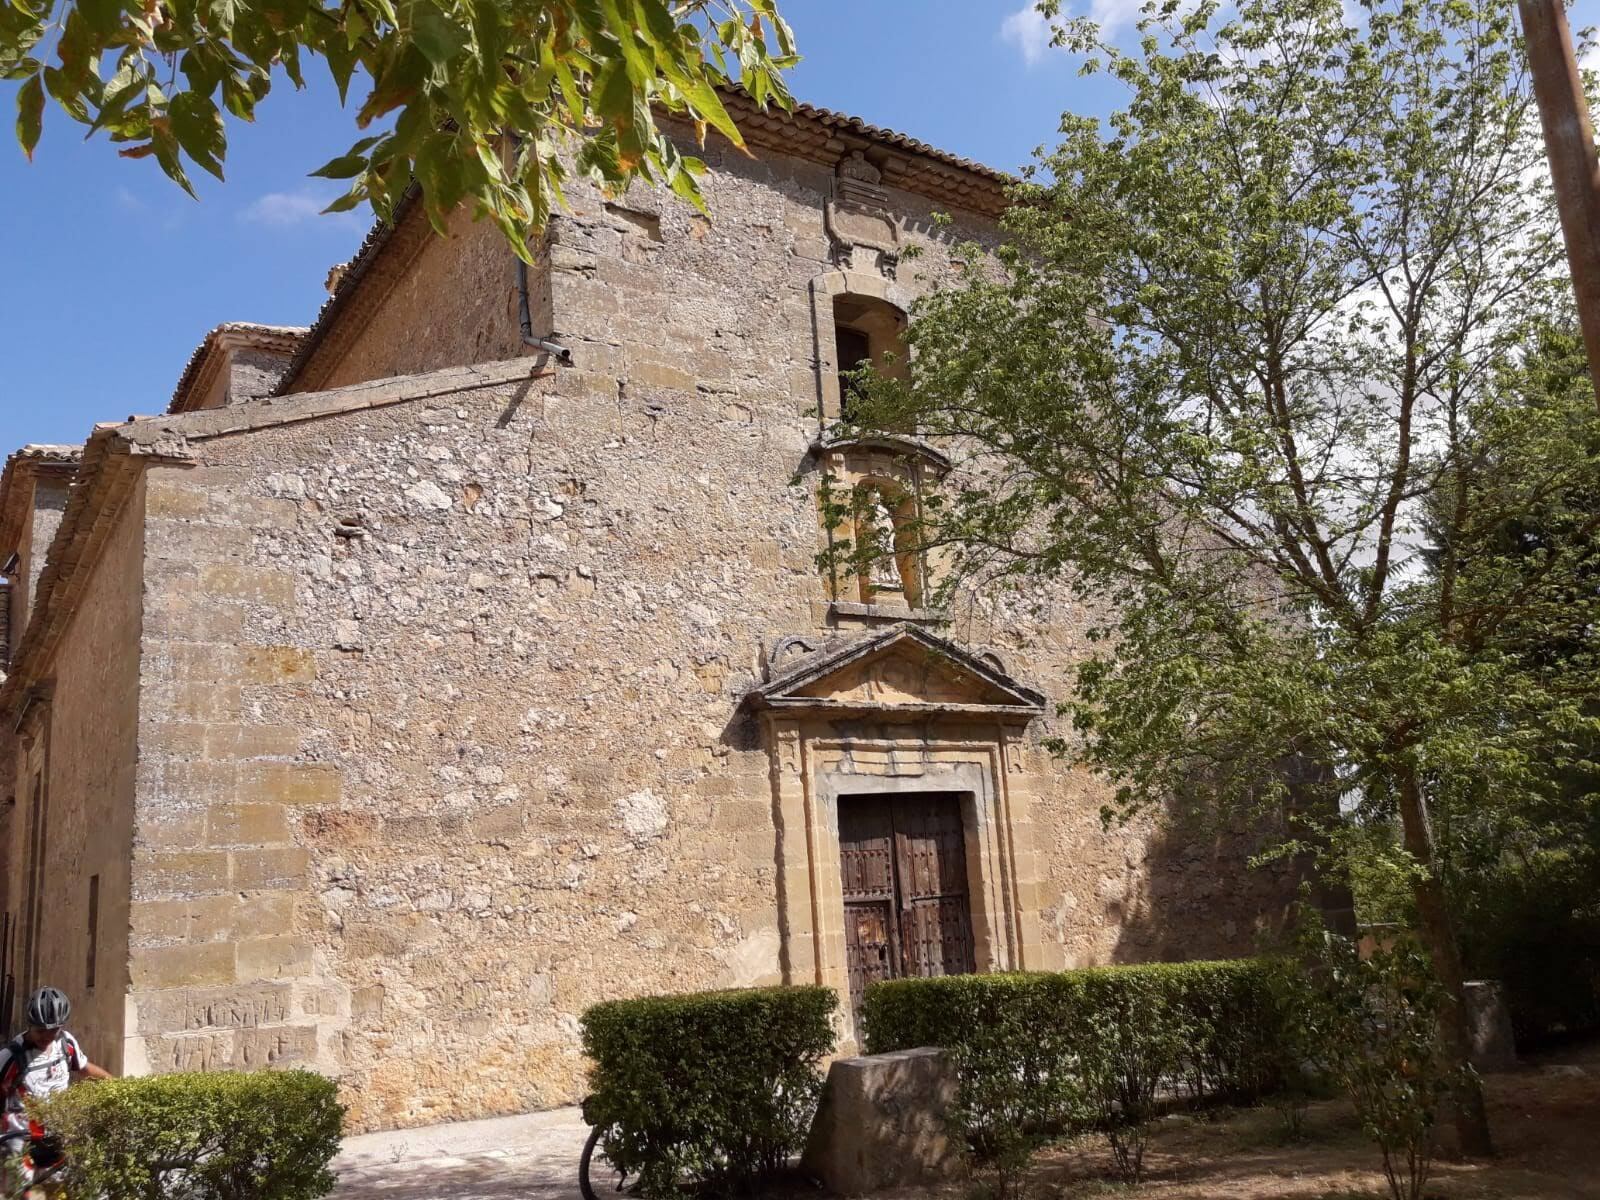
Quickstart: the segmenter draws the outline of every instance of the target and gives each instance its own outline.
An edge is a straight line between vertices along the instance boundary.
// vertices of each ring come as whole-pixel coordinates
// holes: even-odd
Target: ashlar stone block
[[[925,1048],[834,1061],[830,1068],[822,1100],[803,1159],[803,1167],[838,1195],[851,1195],[947,1179],[960,1154],[947,1125],[947,1115],[956,1100],[958,1081],[951,1054],[943,1049]]]

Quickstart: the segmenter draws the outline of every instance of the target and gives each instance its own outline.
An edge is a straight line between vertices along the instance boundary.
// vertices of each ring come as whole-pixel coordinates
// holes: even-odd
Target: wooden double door
[[[939,976],[974,972],[974,947],[960,794],[931,792],[888,795],[846,795],[839,798],[839,826],[846,943],[851,1000],[858,1015],[866,986],[874,981],[909,976]]]

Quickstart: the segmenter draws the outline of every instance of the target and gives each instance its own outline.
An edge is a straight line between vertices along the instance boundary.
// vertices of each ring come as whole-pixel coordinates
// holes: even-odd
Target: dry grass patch
[[[1363,1137],[1350,1106],[1342,1100],[1315,1103],[1308,1109],[1303,1140],[1290,1140],[1277,1113],[1267,1108],[1173,1115],[1159,1122],[1151,1138],[1145,1183],[1131,1188],[1118,1181],[1103,1138],[1088,1135],[1051,1147],[1038,1157],[1024,1185],[1027,1200],[1093,1200],[1115,1196],[1133,1200],[1389,1200],[1377,1149]],[[1600,1043],[1535,1060],[1516,1072],[1488,1077],[1486,1084],[1499,1156],[1490,1162],[1462,1161],[1454,1155],[1450,1129],[1442,1129],[1439,1158],[1427,1194],[1431,1200],[1596,1200],[1600,1195]],[[894,1200],[936,1196],[943,1200],[963,1200],[986,1192],[981,1180],[953,1180],[941,1190],[894,1193]]]

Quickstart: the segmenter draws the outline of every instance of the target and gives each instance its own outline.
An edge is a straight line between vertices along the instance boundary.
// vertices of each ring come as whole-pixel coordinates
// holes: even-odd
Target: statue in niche
[[[869,581],[873,590],[904,591],[897,560],[894,515],[880,493],[871,492],[863,514],[863,543],[872,555],[869,571]]]

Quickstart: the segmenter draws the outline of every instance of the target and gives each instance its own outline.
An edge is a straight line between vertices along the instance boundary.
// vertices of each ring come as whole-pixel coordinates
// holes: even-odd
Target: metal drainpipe
[[[548,354],[562,365],[571,367],[573,363],[571,350],[548,338],[534,336],[530,306],[528,264],[518,256],[517,263],[517,278],[519,294],[519,314],[521,339],[524,344]],[[511,132],[513,148],[520,149],[523,139],[519,132]]]
[[[519,257],[517,261],[517,275],[519,294],[519,311],[521,339],[524,344],[538,349],[550,355],[558,362],[565,366],[573,366],[572,350],[548,338],[534,336],[530,306],[528,264]]]

